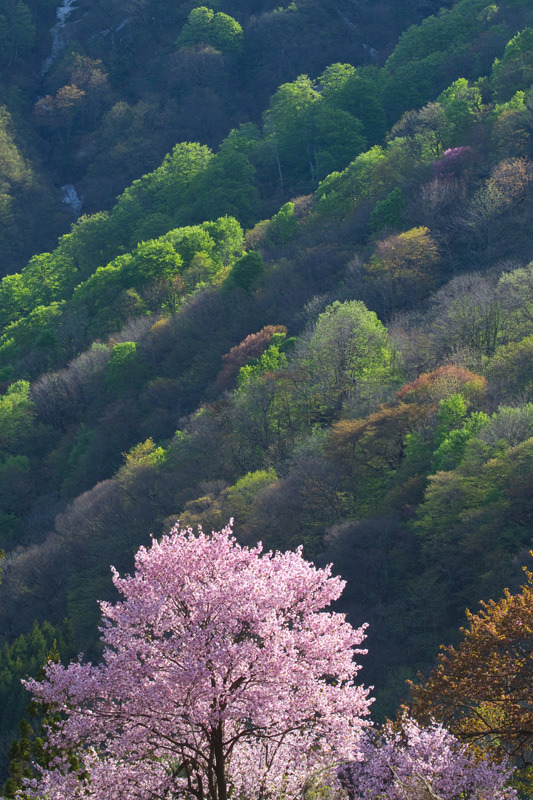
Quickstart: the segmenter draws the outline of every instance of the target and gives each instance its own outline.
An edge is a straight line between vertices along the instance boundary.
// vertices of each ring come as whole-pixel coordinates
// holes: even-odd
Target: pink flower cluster
[[[442,157],[433,162],[433,173],[435,178],[443,178],[454,175],[459,175],[467,166],[471,164],[475,157],[473,152],[470,146],[462,146],[448,149],[444,152]]]
[[[37,699],[55,707],[64,721],[49,731],[50,751],[64,753],[28,788],[32,797],[53,800],[141,800],[186,797],[204,800],[295,798],[310,778],[336,772],[340,763],[360,756],[360,740],[370,703],[367,690],[354,683],[359,668],[353,659],[364,637],[364,626],[355,631],[340,614],[323,610],[342,592],[344,583],[327,569],[317,569],[298,552],[264,553],[260,544],[251,549],[239,546],[228,528],[212,535],[177,530],[137,552],[135,574],[121,578],[114,570],[113,582],[124,598],[115,604],[102,603],[104,656],[101,664],[48,665],[45,682],[27,682]],[[69,767],[69,754],[76,754],[82,767],[77,771]]]
[[[485,758],[476,758],[473,752],[440,725],[434,724],[423,729],[414,721],[405,717],[401,731],[394,731],[389,725],[380,736],[374,731],[369,732],[361,743],[364,759],[344,766],[339,773],[339,777],[351,800],[512,800],[518,796],[514,789],[505,786],[512,771],[500,764],[496,764]]]

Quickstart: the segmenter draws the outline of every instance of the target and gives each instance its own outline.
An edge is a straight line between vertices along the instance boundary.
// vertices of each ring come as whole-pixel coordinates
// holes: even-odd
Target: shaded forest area
[[[303,543],[306,557],[333,565],[349,582],[339,606],[354,624],[371,623],[362,680],[376,686],[378,715],[392,714],[407,692],[405,680],[432,666],[440,643],[456,642],[466,609],[519,585],[531,545],[533,434],[533,12],[527,0],[462,0],[448,9],[416,3],[339,3],[335,14],[322,3],[301,0],[282,10],[221,1],[215,8],[142,2],[74,12],[72,41],[40,80],[42,98],[29,103],[37,79],[28,77],[17,95],[13,83],[24,71],[22,55],[5,66],[5,146],[20,170],[39,175],[40,200],[32,195],[36,185],[6,176],[6,274],[0,286],[0,544],[6,552],[0,589],[2,734],[7,744],[27,703],[19,677],[36,671],[55,641],[64,659],[82,651],[97,659],[98,600],[114,597],[108,565],[131,571],[134,551],[177,521],[219,530],[233,516],[238,540],[283,550]],[[37,251],[67,223],[56,188],[68,181],[79,186],[87,211],[49,252]],[[34,26],[50,24],[54,10],[29,7]],[[40,64],[48,52],[44,42],[19,49]],[[31,212],[35,227],[20,235]]]

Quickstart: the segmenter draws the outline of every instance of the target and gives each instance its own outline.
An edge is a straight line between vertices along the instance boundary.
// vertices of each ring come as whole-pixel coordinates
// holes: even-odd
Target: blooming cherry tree
[[[436,723],[423,728],[407,717],[402,720],[402,730],[394,730],[389,724],[380,736],[373,730],[361,743],[364,760],[345,765],[340,769],[340,779],[351,800],[516,800],[516,790],[505,786],[512,771],[501,765],[476,755],[466,745],[462,744],[441,725]]]
[[[359,757],[359,744],[369,705],[368,691],[354,682],[359,668],[352,659],[364,637],[364,626],[355,631],[340,614],[323,610],[342,593],[343,581],[305,561],[300,552],[264,553],[260,544],[251,549],[239,546],[228,528],[210,535],[175,529],[168,535],[137,552],[135,574],[121,578],[114,570],[113,581],[124,599],[114,604],[102,603],[104,656],[101,664],[49,664],[44,682],[27,682],[37,699],[57,709],[63,720],[49,732],[50,754],[60,753],[32,784],[30,796],[52,800],[91,798],[98,800],[169,800],[178,796],[198,800],[295,797],[312,777],[333,773],[342,761]]]

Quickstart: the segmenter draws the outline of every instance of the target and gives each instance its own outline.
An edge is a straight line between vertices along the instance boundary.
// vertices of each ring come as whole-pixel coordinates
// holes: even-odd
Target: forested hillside
[[[404,28],[438,8],[439,2],[418,3],[406,0],[376,4],[367,0],[340,0],[333,6],[324,0],[304,0],[279,6],[274,1],[217,3],[208,9],[188,0],[112,0],[106,3],[66,0],[57,8],[56,0],[7,0],[1,5],[0,110],[2,258],[0,262],[0,275],[20,270],[30,255],[53,246],[58,235],[67,231],[72,219],[82,210],[89,213],[111,208],[118,193],[148,170],[154,169],[177,142],[191,140],[216,148],[233,127],[246,122],[258,123],[276,87],[305,73],[315,76],[334,61],[346,61],[355,65],[382,64]],[[268,201],[269,215],[281,201],[272,193]]]
[[[97,600],[115,598],[108,565],[131,572],[135,550],[176,523],[219,530],[232,518],[239,542],[281,551],[303,544],[305,557],[334,567],[349,583],[338,605],[355,626],[370,623],[363,681],[376,686],[375,714],[391,716],[408,693],[405,681],[434,666],[439,645],[458,642],[466,610],[519,586],[532,543],[533,385],[533,11],[530,0],[461,0],[456,3],[298,0],[287,6],[221,0],[211,7],[148,0],[80,5],[69,13],[55,49],[45,31],[54,24],[55,7],[20,2],[1,11],[2,60],[1,103],[3,279],[0,286],[0,545],[5,551],[0,588],[0,733],[7,747],[28,702],[19,678],[36,673],[54,643],[65,660],[80,652],[99,658]],[[62,203],[61,187],[73,184],[83,203],[68,233],[73,208]]]

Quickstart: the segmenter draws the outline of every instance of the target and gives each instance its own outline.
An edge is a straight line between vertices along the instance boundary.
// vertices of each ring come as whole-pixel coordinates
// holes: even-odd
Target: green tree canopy
[[[190,12],[188,19],[179,36],[176,43],[178,47],[187,47],[203,43],[210,45],[224,53],[235,55],[239,53],[242,47],[243,33],[241,25],[232,17],[222,12],[215,12],[211,9],[201,5]]]

